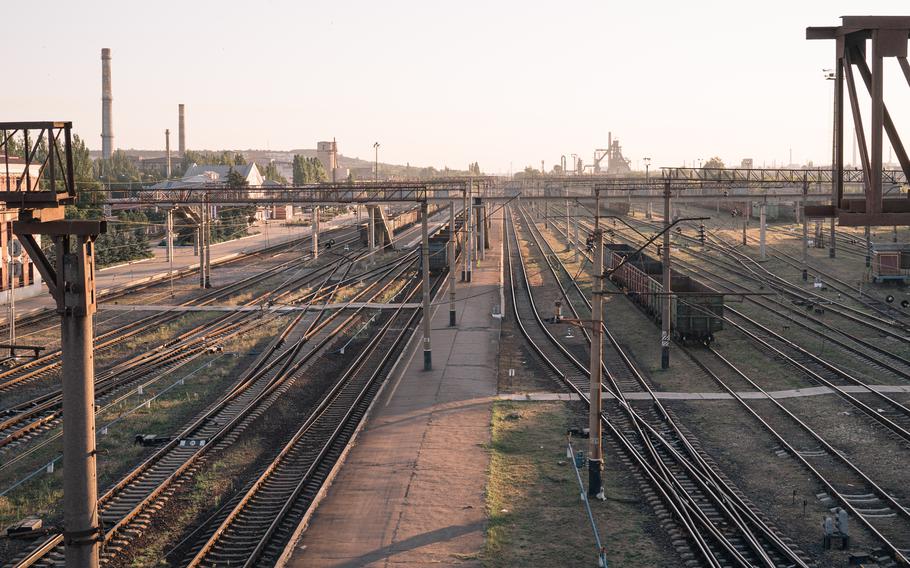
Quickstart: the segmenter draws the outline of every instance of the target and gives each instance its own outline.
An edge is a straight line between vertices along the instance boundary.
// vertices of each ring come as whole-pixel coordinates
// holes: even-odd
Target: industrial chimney
[[[185,142],[185,108],[184,104],[178,104],[178,146],[179,154],[182,158],[185,154],[186,147]]]
[[[102,69],[102,158],[107,159],[111,158],[113,149],[112,108],[111,60],[111,52],[110,48],[103,48],[101,53]]]
[[[166,145],[166,178],[170,180],[172,170],[171,169],[171,161],[170,138],[169,139],[170,133],[169,129],[165,129]]]

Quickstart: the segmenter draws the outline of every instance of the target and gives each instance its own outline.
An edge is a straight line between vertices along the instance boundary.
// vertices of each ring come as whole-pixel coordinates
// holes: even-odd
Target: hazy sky
[[[7,80],[0,96],[0,120],[70,120],[92,148],[100,148],[100,48],[113,50],[114,130],[116,148],[164,148],[164,128],[170,128],[176,149],[177,103],[187,104],[188,148],[313,148],[317,140],[337,138],[342,154],[372,159],[372,142],[380,141],[380,161],[463,168],[474,160],[488,173],[558,163],[560,155],[581,154],[588,163],[595,148],[606,147],[608,130],[620,139],[633,164],[650,155],[653,168],[718,155],[730,164],[751,156],[759,163],[786,162],[792,146],[794,162],[830,162],[831,82],[825,81],[821,69],[833,66],[834,42],[804,40],[806,25],[836,25],[844,14],[910,15],[907,0],[814,0],[617,2],[612,0],[555,2],[513,1],[230,1],[82,2],[42,3],[40,18],[31,3],[4,2],[4,21],[29,23],[4,27]],[[910,138],[910,91],[895,65],[886,79],[886,100],[905,138]]]

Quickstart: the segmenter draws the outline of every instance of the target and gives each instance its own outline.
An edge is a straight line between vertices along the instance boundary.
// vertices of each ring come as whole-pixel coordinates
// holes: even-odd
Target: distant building
[[[13,277],[12,288],[16,289],[15,298],[27,298],[43,292],[42,281],[40,275],[12,232],[12,221],[18,219],[18,209],[7,209],[0,204],[0,274],[0,290],[8,291],[10,287],[10,253],[12,248],[13,255],[12,272]],[[40,170],[40,164],[31,164],[28,168],[29,182],[27,187],[25,160],[21,158],[10,157],[7,164],[0,166],[0,188],[4,191],[8,190],[15,191],[18,182],[20,190],[37,189]],[[41,239],[40,235],[35,235],[35,239],[40,243]],[[5,293],[0,298],[7,301]]]
[[[161,177],[166,177],[167,173],[167,156],[162,156],[160,157],[151,157],[147,158],[139,157],[136,164],[138,169],[145,174]],[[177,165],[178,161],[172,154],[171,160],[172,168]]]
[[[753,159],[751,158],[743,158],[741,162],[741,168],[746,169],[752,169],[753,167]]]
[[[162,190],[210,185],[217,186],[226,184],[228,175],[231,169],[243,176],[249,186],[262,186],[265,180],[255,163],[235,166],[221,165],[200,165],[194,164],[186,170],[182,178],[160,182],[149,188],[153,190],[157,189]]]

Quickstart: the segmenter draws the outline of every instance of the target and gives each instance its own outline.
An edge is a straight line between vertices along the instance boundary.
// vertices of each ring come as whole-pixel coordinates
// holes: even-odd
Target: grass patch
[[[575,474],[565,455],[565,431],[568,426],[580,424],[570,406],[561,402],[494,402],[490,468],[486,500],[488,519],[483,565],[491,568],[520,566],[596,566],[596,546],[579,493]],[[635,488],[629,488],[628,471],[618,464],[609,464],[604,476],[608,501],[593,503],[594,514],[611,565],[630,567],[675,566],[680,562],[654,540],[651,518],[640,510]],[[577,449],[587,448],[584,439],[574,443]]]

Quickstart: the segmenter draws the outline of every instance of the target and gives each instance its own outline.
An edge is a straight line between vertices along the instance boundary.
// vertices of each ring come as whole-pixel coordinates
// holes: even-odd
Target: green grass
[[[486,498],[488,520],[483,565],[491,568],[519,566],[596,566],[596,545],[579,493],[577,480],[571,464],[566,461],[565,432],[569,425],[578,425],[570,406],[560,402],[496,402],[493,409],[491,459]],[[609,464],[605,473],[606,501],[592,504],[598,527],[611,565],[627,567],[675,566],[679,562],[655,542],[651,532],[655,529],[648,515],[640,511],[637,496],[629,497],[636,490],[629,488],[628,471],[618,464]],[[586,449],[586,440],[576,440],[573,444],[578,449]]]

